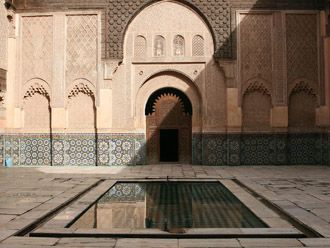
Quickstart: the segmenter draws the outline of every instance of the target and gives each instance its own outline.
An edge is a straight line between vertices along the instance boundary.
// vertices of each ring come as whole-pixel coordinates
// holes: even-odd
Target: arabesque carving
[[[248,93],[255,92],[259,92],[265,95],[270,95],[271,97],[271,91],[266,87],[264,83],[257,80],[249,84],[247,88],[244,90],[243,95],[250,94]]]
[[[288,80],[289,86],[294,83],[295,80],[299,78],[305,78],[314,83],[313,88],[317,85],[319,75],[318,74],[318,44],[317,42],[318,38],[317,32],[318,28],[317,21],[317,14],[286,14],[286,26],[287,54]]]
[[[41,78],[48,82],[52,82],[53,70],[53,16],[26,16],[22,18],[22,82],[25,82],[31,79],[36,77]]]
[[[85,94],[93,98],[94,98],[94,93],[89,87],[89,86],[83,83],[78,83],[80,84],[75,85],[68,95],[69,100],[70,99],[76,96],[81,93]]]
[[[48,99],[50,99],[50,96],[48,92],[44,87],[44,86],[38,83],[34,83],[36,84],[31,85],[26,92],[23,98],[23,99],[27,99],[35,95],[35,94],[39,94],[44,96]]]
[[[97,78],[97,48],[98,30],[97,26],[98,22],[97,14],[85,14],[83,15],[73,15],[67,16],[67,46],[66,50],[67,64],[67,83],[71,82],[77,78],[82,77],[86,78],[94,84],[96,84]]]
[[[265,79],[270,82],[272,82],[272,55],[272,15],[268,14],[250,14],[241,14],[241,22],[239,27],[240,33],[240,53],[241,62],[240,66],[241,70],[240,73],[241,81],[244,82],[256,77],[261,77]]]
[[[290,94],[297,93],[304,92],[304,93],[315,96],[318,94],[316,93],[314,88],[310,86],[311,85],[307,82],[303,80],[302,80],[295,84],[295,85],[290,92],[292,93]]]

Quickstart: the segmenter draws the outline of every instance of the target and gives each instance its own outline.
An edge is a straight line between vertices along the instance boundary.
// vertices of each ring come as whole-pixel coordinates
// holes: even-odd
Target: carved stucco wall
[[[40,78],[52,85],[53,69],[53,16],[40,16],[26,16],[22,17],[22,44],[21,48],[22,60],[22,73],[21,71],[22,79],[21,81],[23,85],[28,81],[34,78]]]
[[[243,110],[243,129],[248,126],[257,131],[266,131],[270,122],[270,109],[277,105],[286,106],[289,101],[290,125],[295,126],[298,119],[302,119],[304,123],[315,123],[315,110],[322,87],[320,87],[317,43],[318,33],[318,16],[310,11],[303,11],[298,14],[293,11],[273,11],[277,5],[271,0],[268,5],[262,5],[268,12],[261,11],[258,16],[254,15],[254,9],[241,15],[251,15],[246,21],[249,25],[242,24],[244,39],[240,39],[238,44],[242,50],[241,70],[236,76],[240,77],[238,84],[241,91],[237,100],[241,101]],[[252,137],[245,134],[238,136],[228,133],[221,135],[222,131],[226,132],[226,78],[212,58],[213,53],[206,53],[203,59],[192,56],[178,56],[181,61],[174,57],[171,39],[165,50],[172,55],[157,61],[151,61],[132,60],[133,67],[129,67],[125,62],[119,67],[115,76],[111,79],[107,78],[107,90],[112,91],[114,110],[111,114],[117,129],[109,127],[106,132],[120,132],[125,125],[125,133],[134,130],[134,100],[136,91],[150,76],[165,69],[172,72],[161,78],[151,78],[160,85],[165,86],[169,80],[174,88],[180,84],[171,77],[173,71],[188,78],[189,83],[181,82],[181,89],[188,91],[201,106],[197,108],[202,110],[197,114],[204,113],[194,120],[196,131],[215,131],[211,134],[201,135],[201,139],[193,139],[196,157],[205,164],[248,164],[250,160],[266,164],[275,162],[285,164],[287,154],[293,153],[293,161],[303,153],[293,143],[286,143],[286,136],[276,137],[268,134]],[[65,84],[58,94],[71,112],[67,118],[82,121],[91,121],[96,114],[91,95],[81,92],[71,97],[69,89],[74,88],[77,83],[77,78],[86,78],[91,85],[96,98],[101,95],[96,89],[103,80],[95,76],[97,64],[97,55],[95,43],[103,42],[107,44],[107,58],[122,59],[124,37],[127,25],[133,16],[141,11],[150,1],[107,1],[109,10],[107,18],[103,20],[103,30],[98,30],[93,19],[93,14],[87,11],[79,14],[70,11],[63,15],[63,25],[54,27],[59,11],[48,16],[44,11],[33,17],[26,12],[22,15],[21,37],[24,41],[18,43],[18,50],[22,59],[17,66],[22,66],[22,80],[18,77],[20,86],[34,77],[40,77],[51,85],[52,91],[48,90],[49,96],[53,95],[53,88],[58,86],[58,82]],[[81,125],[76,123],[65,131],[82,133],[71,136],[66,134],[56,140],[65,148],[54,149],[62,156],[74,156],[76,144],[72,141],[86,139],[88,130],[77,130]],[[116,152],[118,147],[110,145],[124,138],[134,143],[137,136],[127,134],[115,136],[111,135],[104,136],[102,152],[102,164],[107,165],[116,159],[109,159],[109,151],[112,156],[125,156],[124,152]],[[227,3],[223,1],[191,1],[199,10],[204,9],[216,16],[214,24],[226,28],[226,25],[220,23],[223,16],[216,14],[222,12],[228,14],[221,6]],[[29,109],[29,102],[45,110],[47,105],[46,98],[38,93],[27,99],[24,111],[33,112],[41,110]],[[56,44],[59,40],[63,40],[60,61],[64,61],[63,72],[51,70],[57,60],[52,52]],[[125,164],[141,160],[133,157],[137,154],[143,159],[143,152],[134,147],[130,153],[129,159],[125,158]],[[192,37],[185,37],[185,54],[192,53],[191,44]],[[227,34],[219,29],[215,32],[217,48],[222,47],[218,41]],[[146,39],[146,48],[139,51],[149,52],[152,59],[152,39]],[[95,162],[95,134],[88,137],[93,145],[90,154]],[[256,1],[233,1],[242,6],[252,6]],[[64,159],[56,163],[75,165],[80,162],[76,159],[69,162]],[[139,139],[139,148],[144,144],[143,128],[133,132],[142,130]],[[79,7],[69,0],[58,4],[62,7],[70,3],[72,7]],[[303,16],[307,16],[310,21],[306,32]],[[259,36],[258,40],[249,39],[249,31]],[[94,35],[101,32],[106,38],[101,41]],[[148,95],[147,92],[138,103],[142,106]],[[308,151],[311,146],[303,142],[303,151]],[[274,143],[279,142],[279,151],[273,151]],[[37,30],[39,37],[28,32],[33,29]],[[88,6],[93,2],[75,1]],[[53,18],[52,26],[43,22]],[[254,144],[257,151],[255,155],[250,149]],[[205,38],[205,48],[212,47]],[[299,62],[311,58],[307,65]],[[287,70],[287,60],[289,68],[293,65],[294,71]],[[232,29],[235,33],[238,27],[235,23]],[[21,90],[21,102],[26,90]],[[307,111],[300,109],[302,101]],[[82,104],[88,106],[88,110],[81,109]],[[268,149],[277,156],[268,153],[263,151]],[[314,130],[303,126],[303,131]],[[31,0],[25,0],[26,5],[31,4]],[[46,0],[43,5],[49,11]],[[297,42],[298,46],[292,46],[292,42]],[[38,120],[31,115],[31,121]],[[122,164],[123,160],[112,164]],[[289,34],[284,31],[292,28]],[[134,47],[133,39],[129,46]],[[51,37],[48,42],[44,36]],[[68,50],[63,49],[66,42]],[[152,93],[158,86],[150,89]],[[312,137],[308,142],[317,140]],[[70,146],[70,152],[64,150]],[[211,32],[215,30],[212,23]],[[295,114],[304,112],[303,116]],[[90,122],[87,127],[95,125]],[[38,139],[37,135],[30,139]],[[246,160],[242,154],[250,158]],[[42,116],[47,116],[46,110]],[[25,147],[21,152],[26,153]],[[261,130],[254,127],[263,127]],[[39,19],[38,24],[33,23]],[[49,59],[53,64],[48,64]],[[55,83],[54,78],[59,78]],[[189,92],[192,87],[194,92]],[[250,60],[255,56],[256,60]],[[47,54],[42,53],[47,50]]]
[[[18,48],[19,62],[18,67],[19,77],[17,77],[17,91],[13,93],[17,97],[16,104],[24,109],[24,117],[29,116],[37,122],[39,117],[27,103],[31,101],[23,101],[26,91],[32,84],[35,80],[39,80],[50,86],[48,91],[50,104],[53,106],[66,106],[68,101],[68,91],[78,85],[83,79],[94,88],[98,86],[99,38],[99,13],[90,11],[84,12],[70,11],[72,12],[64,12],[37,14],[23,14],[19,19],[20,23],[19,28],[19,44]],[[65,128],[66,118],[62,117],[61,121]],[[28,128],[24,123],[22,118],[21,127]],[[89,99],[85,99],[87,104],[89,104]],[[94,124],[94,114],[92,115],[92,120]],[[89,126],[94,129],[95,124]],[[80,101],[82,107],[84,103]]]
[[[136,15],[143,9],[143,7],[155,2],[154,0],[135,0],[129,1],[113,0],[109,0],[108,4],[107,33],[107,57],[114,58],[123,58],[123,35],[129,23],[133,18]],[[206,17],[210,25],[214,34],[216,49],[216,56],[225,58],[229,58],[232,56],[230,36],[230,5],[228,0],[208,0],[207,2],[203,0],[186,0],[181,1],[192,7]]]
[[[240,84],[242,103],[242,125],[244,131],[269,131],[271,126],[270,113],[272,106],[272,100],[273,66],[273,42],[272,38],[273,24],[273,17],[272,13],[242,13],[239,17],[239,50]]]
[[[4,4],[5,0],[1,0],[0,3],[0,45],[0,68],[6,70],[7,68],[7,46],[8,32],[8,28],[7,11]]]
[[[240,65],[241,69],[240,74],[240,80],[243,85],[246,85],[248,81],[252,79],[257,77],[262,78],[268,83],[272,82],[272,20],[272,14],[242,14],[240,17],[240,22],[239,26],[240,32]]]
[[[6,80],[7,76],[6,77],[7,72],[8,56],[7,57],[8,51],[8,26],[7,11],[4,4],[5,0],[0,0],[0,119],[3,119],[4,115],[2,111],[4,109],[2,109],[5,105]]]
[[[193,83],[192,90],[195,86],[198,94],[203,94],[204,106],[207,112],[206,116],[203,120],[207,126],[214,128],[214,130],[224,129],[226,120],[225,115],[226,104],[224,76],[213,60],[214,48],[214,41],[209,28],[203,19],[192,9],[178,2],[166,1],[162,1],[151,5],[144,9],[130,24],[125,34],[125,40],[124,63],[116,73],[115,82],[123,82],[113,84],[114,98],[115,105],[119,105],[123,107],[120,109],[114,109],[114,125],[122,126],[122,123],[129,123],[122,119],[132,111],[129,107],[123,114],[121,110],[127,107],[127,102],[131,101],[132,108],[144,109],[144,104],[137,104],[135,98],[142,86],[149,83],[149,79],[160,73],[170,76],[164,83],[175,85],[176,80],[172,81],[171,76],[186,77]],[[137,111],[132,113],[136,119],[142,119],[146,117],[136,115],[140,113],[144,111]],[[140,128],[141,123],[135,122],[136,126]],[[194,41],[196,36],[200,37],[198,42]],[[176,43],[178,37],[180,37],[180,42]],[[140,56],[141,50],[145,56]],[[158,86],[153,86],[156,91]],[[141,43],[144,47],[141,49]],[[145,102],[149,96],[146,96]],[[196,116],[199,116],[196,110]]]
[[[289,127],[298,128],[305,128],[305,130],[316,126],[315,110],[319,105],[323,96],[324,92],[323,84],[320,84],[319,49],[318,36],[318,23],[316,14],[286,14],[286,32],[287,64],[288,93],[289,119]]]
[[[243,113],[243,127],[246,108],[244,105],[244,99],[247,88],[256,81],[261,81],[263,85],[267,90],[272,99],[271,106],[279,106],[288,104],[289,110],[296,118],[314,120],[314,126],[316,125],[315,120],[315,113],[318,105],[309,102],[311,98],[301,98],[301,105],[311,106],[315,106],[314,111],[301,111],[300,113],[292,113],[298,110],[298,106],[291,106],[299,103],[296,101],[290,102],[290,95],[295,87],[302,82],[312,89],[317,100],[322,103],[322,98],[320,95],[324,94],[323,84],[320,80],[320,70],[318,22],[318,14],[315,12],[284,12],[280,11],[276,12],[272,11],[268,12],[252,11],[248,13],[240,13],[238,17],[238,23],[239,37],[238,41],[239,63],[239,86],[241,90]],[[291,116],[290,123],[293,123]],[[260,94],[260,102],[262,98]]]
[[[73,81],[79,78],[84,78],[96,85],[97,81],[98,36],[98,16],[94,14],[84,14],[80,15],[68,15],[66,18],[67,33],[66,36],[66,76],[67,84],[69,84]]]

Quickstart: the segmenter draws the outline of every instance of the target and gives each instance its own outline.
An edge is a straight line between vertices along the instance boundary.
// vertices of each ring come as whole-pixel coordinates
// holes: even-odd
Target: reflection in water
[[[267,226],[259,219],[232,194],[229,190],[219,183],[174,183],[152,182],[150,183],[118,183],[113,187],[94,205],[80,218],[73,225],[73,227],[80,228],[115,229],[138,229],[155,228],[163,230],[169,230],[173,228],[263,228]]]

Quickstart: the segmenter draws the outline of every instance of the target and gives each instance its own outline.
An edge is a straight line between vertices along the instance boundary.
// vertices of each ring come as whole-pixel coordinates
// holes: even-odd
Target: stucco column
[[[228,131],[238,131],[241,129],[242,125],[242,110],[238,103],[239,101],[238,102],[239,93],[237,88],[227,88],[227,127]]]
[[[237,86],[237,80],[236,76],[237,66],[237,61],[233,61],[229,60],[228,61],[218,60],[218,64],[225,76],[226,83],[227,87],[226,94],[227,92],[227,131],[241,131],[242,125],[242,109],[239,105],[239,90]]]
[[[271,127],[276,128],[287,128],[288,126],[288,107],[286,106],[274,106],[271,110]]]
[[[112,114],[111,116],[112,110],[112,90],[110,89],[100,89],[99,98],[99,105],[97,108],[97,128],[100,129],[110,129],[112,126]]]
[[[330,126],[330,37],[325,37],[324,40],[324,64],[325,68],[324,72],[325,72],[324,78],[325,82],[325,106],[320,106],[322,107],[318,109],[316,114],[318,127],[319,126]]]
[[[66,129],[66,119],[65,98],[66,91],[65,84],[65,42],[66,38],[65,29],[65,13],[57,13],[55,12],[53,17],[54,19],[54,56],[52,86],[52,97],[51,104],[52,112],[51,110],[52,118],[52,129]]]
[[[8,64],[7,69],[8,67],[7,76],[7,89],[5,102],[6,106],[6,127],[9,128],[20,128],[21,126],[21,109],[17,107],[15,107],[15,95],[17,91],[17,88],[15,91],[16,77],[17,52],[17,43],[16,34],[14,33],[8,37]]]

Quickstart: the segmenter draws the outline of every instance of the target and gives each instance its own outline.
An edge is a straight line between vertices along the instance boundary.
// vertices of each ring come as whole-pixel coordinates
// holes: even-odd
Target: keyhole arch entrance
[[[149,98],[145,108],[146,122],[147,150],[147,155],[149,164],[166,163],[191,163],[192,149],[192,118],[193,112],[192,105],[188,97],[181,91],[175,88],[169,87],[165,87],[154,92]]]

